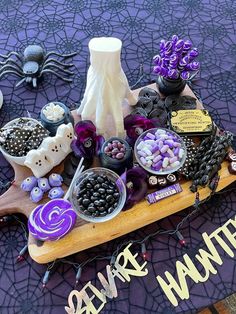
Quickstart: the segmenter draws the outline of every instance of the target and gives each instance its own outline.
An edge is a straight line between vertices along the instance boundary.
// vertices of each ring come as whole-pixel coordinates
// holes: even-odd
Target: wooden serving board
[[[165,199],[155,204],[149,205],[146,200],[142,201],[129,210],[121,213],[112,220],[102,223],[89,223],[77,217],[76,225],[72,231],[62,239],[52,242],[41,242],[37,241],[29,234],[28,247],[30,256],[38,263],[47,263],[56,259],[70,255],[111,240],[138,229],[153,222],[175,213],[188,207],[194,204],[195,198],[195,194],[189,191],[191,181],[183,181],[181,184],[183,192]],[[28,193],[21,190],[20,187],[21,182],[28,176],[32,174],[29,168],[12,163],[12,166],[15,172],[15,181],[9,190],[0,197],[0,216],[13,213],[21,213],[28,217],[37,204],[30,201]],[[217,190],[219,191],[236,180],[236,175],[231,175],[228,171],[228,162],[224,161],[220,173],[220,180]],[[201,200],[209,196],[210,192],[209,188],[201,188],[199,191]],[[182,94],[196,97],[187,85]],[[53,169],[53,172],[61,173],[63,169],[63,163]],[[124,108],[124,116],[129,112],[129,108]],[[49,199],[45,196],[41,203],[46,203]],[[75,112],[72,112],[77,122],[79,119]],[[197,108],[203,108],[201,103],[198,101]],[[149,87],[156,89],[156,85],[152,83]],[[140,89],[136,89],[135,92],[137,95]],[[66,186],[62,186],[66,190]]]

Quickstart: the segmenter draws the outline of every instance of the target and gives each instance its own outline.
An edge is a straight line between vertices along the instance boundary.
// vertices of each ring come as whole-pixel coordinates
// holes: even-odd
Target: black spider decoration
[[[60,54],[56,52],[52,51],[46,54],[42,47],[38,45],[28,45],[24,51],[23,56],[16,52],[11,52],[6,55],[0,54],[0,58],[7,59],[0,63],[1,67],[0,68],[0,79],[7,74],[14,74],[22,79],[16,84],[16,88],[24,82],[31,84],[36,88],[37,86],[38,79],[40,79],[44,73],[49,73],[53,74],[62,80],[66,82],[72,82],[72,79],[61,76],[64,74],[69,75],[75,74],[67,69],[74,65],[71,63],[64,63],[56,59],[52,58],[52,55],[63,58],[67,58],[75,56],[77,54],[76,52],[69,54]],[[15,56],[16,60],[11,58],[11,56]],[[54,71],[58,69],[58,72]],[[17,63],[20,62],[20,65]]]

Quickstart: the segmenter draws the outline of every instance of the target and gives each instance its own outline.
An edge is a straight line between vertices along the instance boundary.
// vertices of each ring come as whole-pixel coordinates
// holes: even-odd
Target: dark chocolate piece
[[[159,177],[157,178],[158,184],[160,187],[163,187],[167,185],[167,179],[164,177]]]
[[[158,180],[157,176],[153,175],[149,176],[148,180],[148,184],[150,188],[153,188],[158,186]]]
[[[172,174],[168,174],[166,178],[169,183],[174,183],[178,180],[177,179],[176,175]]]
[[[228,167],[229,172],[230,174],[234,174],[235,176],[236,172],[236,162],[231,162]]]
[[[234,151],[232,151],[228,153],[227,158],[228,160],[232,162],[236,162],[236,152]]]

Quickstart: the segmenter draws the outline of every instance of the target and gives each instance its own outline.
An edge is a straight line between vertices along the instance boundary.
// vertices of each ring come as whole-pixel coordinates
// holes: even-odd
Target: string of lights
[[[65,259],[65,258],[55,260],[47,265],[47,268],[43,277],[42,282],[42,289],[45,288],[50,278],[52,270],[57,264],[61,263],[70,265],[74,267],[76,272],[75,279],[75,287],[76,287],[82,275],[82,271],[85,266],[90,263],[96,260],[105,260],[110,261],[111,270],[113,268],[117,257],[120,251],[128,245],[131,244],[135,244],[140,245],[140,252],[143,259],[147,261],[148,255],[146,245],[147,241],[154,237],[158,235],[167,235],[174,236],[178,241],[181,247],[187,247],[186,241],[180,231],[181,227],[192,217],[198,213],[201,209],[200,205],[201,205],[208,201],[215,194],[219,195],[228,192],[236,191],[236,187],[229,188],[218,192],[215,192],[219,178],[218,177],[214,188],[211,193],[206,199],[202,200],[199,199],[199,193],[196,193],[195,201],[193,205],[193,210],[187,215],[176,225],[175,229],[165,230],[160,228],[141,239],[130,240],[123,242],[117,246],[114,252],[110,255],[104,255],[106,256],[98,255],[94,256],[80,263]],[[25,224],[21,220],[18,216],[14,215],[8,215],[0,218],[0,222],[8,223],[14,220],[19,223],[24,232],[24,236],[27,242],[28,236],[27,229]],[[28,248],[27,243],[19,253],[17,259],[17,263],[23,260]]]

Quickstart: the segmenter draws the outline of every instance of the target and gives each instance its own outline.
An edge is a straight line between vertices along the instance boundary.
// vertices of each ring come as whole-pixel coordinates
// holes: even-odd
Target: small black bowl
[[[104,143],[102,147],[101,152],[99,156],[102,167],[107,168],[117,173],[117,174],[121,174],[127,169],[131,168],[133,164],[133,153],[132,149],[128,143],[123,139],[118,137],[113,137],[104,142]],[[120,159],[114,159],[106,154],[104,151],[105,147],[111,142],[115,140],[119,140],[118,141],[125,145],[126,150],[125,153],[124,158]]]

